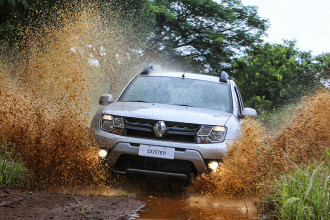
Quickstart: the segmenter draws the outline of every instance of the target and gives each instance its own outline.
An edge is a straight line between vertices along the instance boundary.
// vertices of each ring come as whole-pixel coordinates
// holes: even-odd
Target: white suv
[[[244,108],[240,93],[234,82],[230,80],[227,73],[222,72],[220,77],[180,72],[153,71],[153,66],[148,66],[129,83],[117,100],[113,101],[111,95],[107,94],[100,97],[100,104],[105,107],[98,111],[92,120],[91,127],[96,141],[100,149],[99,155],[106,161],[114,172],[125,174],[139,174],[155,176],[167,176],[187,178],[203,173],[207,173],[216,169],[227,151],[227,143],[239,136],[240,122],[246,115],[257,116],[256,110],[249,108]]]

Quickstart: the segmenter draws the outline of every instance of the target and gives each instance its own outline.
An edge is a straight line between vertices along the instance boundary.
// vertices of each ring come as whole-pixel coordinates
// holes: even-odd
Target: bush
[[[0,152],[0,187],[15,187],[24,186],[25,181],[28,173],[26,168],[23,164],[19,156],[21,156],[15,152],[15,145],[7,142],[6,138],[4,136],[3,138],[3,145],[1,145]]]

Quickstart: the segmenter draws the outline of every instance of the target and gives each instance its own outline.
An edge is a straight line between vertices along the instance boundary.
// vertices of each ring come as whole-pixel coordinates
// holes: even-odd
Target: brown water
[[[27,166],[31,173],[30,184],[39,187],[51,187],[55,186],[68,187],[93,186],[91,190],[100,195],[108,175],[99,164],[95,147],[87,128],[90,119],[97,108],[98,96],[103,93],[117,94],[137,70],[142,68],[144,62],[130,47],[136,44],[143,47],[138,33],[131,31],[129,26],[123,28],[116,15],[108,11],[107,16],[90,6],[83,5],[68,11],[59,10],[50,21],[44,21],[41,16],[39,21],[26,30],[23,43],[19,45],[20,50],[11,49],[1,41],[0,72],[0,132],[8,137],[8,141],[15,143]],[[292,122],[275,136],[268,135],[262,125],[255,120],[247,119],[243,124],[241,138],[232,145],[223,163],[218,172],[198,177],[184,196],[140,197],[148,203],[144,212],[140,212],[140,218],[158,218],[199,219],[204,218],[237,219],[256,218],[256,205],[258,197],[262,198],[272,185],[274,176],[289,170],[293,163],[303,163],[311,157],[318,158],[330,144],[329,122],[330,100],[328,89],[303,102]]]
[[[156,197],[150,196],[146,198],[142,198],[142,201],[146,201],[147,205],[140,211],[138,219],[222,219],[226,220],[235,219],[258,219],[258,214],[257,209],[252,198],[248,201],[245,200],[221,199],[216,200],[205,197],[192,197],[188,198],[164,197]]]

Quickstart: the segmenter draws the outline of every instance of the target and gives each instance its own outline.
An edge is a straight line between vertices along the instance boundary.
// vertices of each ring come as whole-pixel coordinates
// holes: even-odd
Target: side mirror
[[[255,109],[250,108],[246,107],[248,108],[244,108],[243,111],[243,116],[257,117],[257,113]]]
[[[113,102],[113,99],[111,94],[104,94],[102,95],[101,95],[99,100],[99,104],[104,106],[108,105]]]

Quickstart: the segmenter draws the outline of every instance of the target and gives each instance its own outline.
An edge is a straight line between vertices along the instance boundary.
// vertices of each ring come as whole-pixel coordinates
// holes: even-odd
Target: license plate
[[[174,159],[175,148],[162,147],[146,145],[140,145],[138,155],[140,156],[144,156],[158,158],[170,159]]]

